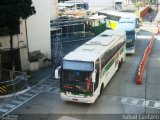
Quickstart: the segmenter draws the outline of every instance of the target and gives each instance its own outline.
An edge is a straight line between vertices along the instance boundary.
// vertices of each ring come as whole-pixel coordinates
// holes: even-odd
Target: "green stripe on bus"
[[[114,63],[115,62],[114,57],[103,69],[101,73],[101,79],[103,75],[104,77],[104,75],[110,68]]]
[[[101,79],[103,75],[104,77],[104,75],[110,68],[115,62],[117,60],[115,58],[116,56],[112,58],[109,63],[105,65],[106,66],[102,69],[100,77]],[[120,50],[120,54],[122,54],[123,53],[125,49],[125,44]]]
[[[120,49],[120,54],[122,54],[124,52],[126,44],[125,44],[121,50]]]

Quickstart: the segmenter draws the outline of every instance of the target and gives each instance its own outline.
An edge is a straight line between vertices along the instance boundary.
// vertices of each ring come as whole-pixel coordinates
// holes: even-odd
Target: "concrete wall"
[[[20,28],[20,34],[14,35],[13,38],[13,48],[20,48],[20,52],[21,66],[22,71],[28,70],[29,68],[28,54],[27,43],[26,38],[25,23],[24,21],[21,21]],[[1,49],[10,49],[10,37],[8,36],[0,36],[0,43],[2,43],[2,45]]]
[[[21,48],[20,51],[21,67],[22,71],[30,70],[28,58],[28,49],[26,48]]]
[[[33,0],[33,6],[35,6],[36,14],[32,16],[27,19],[27,26],[28,38],[29,50],[30,52],[34,51],[39,50],[44,54],[46,58],[51,58],[51,52],[50,35],[50,13],[49,0]]]
[[[36,14],[30,17],[26,20],[27,22],[28,43],[29,50],[30,52],[33,51],[40,50],[45,56],[45,57],[50,59],[51,57],[51,52],[50,33],[50,7],[49,5],[50,1],[48,0],[33,0],[33,6],[34,6],[36,10]],[[28,52],[27,46],[26,33],[25,22],[22,20],[20,27],[20,34],[18,35],[14,35],[13,38],[13,47],[16,48],[21,48],[20,50],[21,62],[22,70],[27,70],[29,69]],[[0,43],[2,43],[2,49],[10,48],[10,37],[8,36],[2,36],[4,37],[0,37]],[[54,0],[51,2],[56,1]]]
[[[13,47],[21,47],[22,45],[26,45],[27,43],[26,44],[26,39],[25,24],[23,20],[20,25],[20,34],[14,35],[13,38]],[[8,36],[0,36],[0,41],[2,44],[2,49],[9,48],[10,48],[10,37]]]
[[[58,0],[52,0],[48,1],[51,3],[49,3],[50,7],[50,19],[52,20],[58,17]]]

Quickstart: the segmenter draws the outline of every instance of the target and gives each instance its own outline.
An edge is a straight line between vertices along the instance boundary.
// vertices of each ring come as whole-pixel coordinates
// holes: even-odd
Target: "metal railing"
[[[24,72],[15,71],[15,75],[14,79],[12,79],[13,77],[12,71],[11,70],[3,69],[0,68],[0,95],[5,95],[12,94],[17,95],[15,94],[25,89],[25,87],[26,89],[28,85],[28,81],[27,74]]]
[[[62,34],[62,44],[68,43],[71,42],[81,41],[90,39],[94,37],[95,36],[94,33],[88,32],[74,32],[70,33],[66,33]],[[53,36],[53,39],[51,44],[55,44],[55,40],[56,36],[55,38],[56,35],[50,35]]]

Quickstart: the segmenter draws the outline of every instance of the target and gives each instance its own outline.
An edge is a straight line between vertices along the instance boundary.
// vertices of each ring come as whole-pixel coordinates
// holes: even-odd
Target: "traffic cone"
[[[141,85],[142,84],[142,80],[140,72],[138,72],[137,81],[136,80],[137,85]]]

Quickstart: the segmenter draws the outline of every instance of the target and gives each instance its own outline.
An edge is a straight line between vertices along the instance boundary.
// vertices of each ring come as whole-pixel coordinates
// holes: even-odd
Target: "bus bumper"
[[[126,54],[134,54],[135,52],[135,47],[131,48],[127,48],[126,50]]]
[[[61,99],[67,101],[77,102],[82,103],[94,103],[96,99],[96,98],[92,96],[84,97],[86,96],[72,95],[67,95],[64,93],[59,94],[61,95]]]

